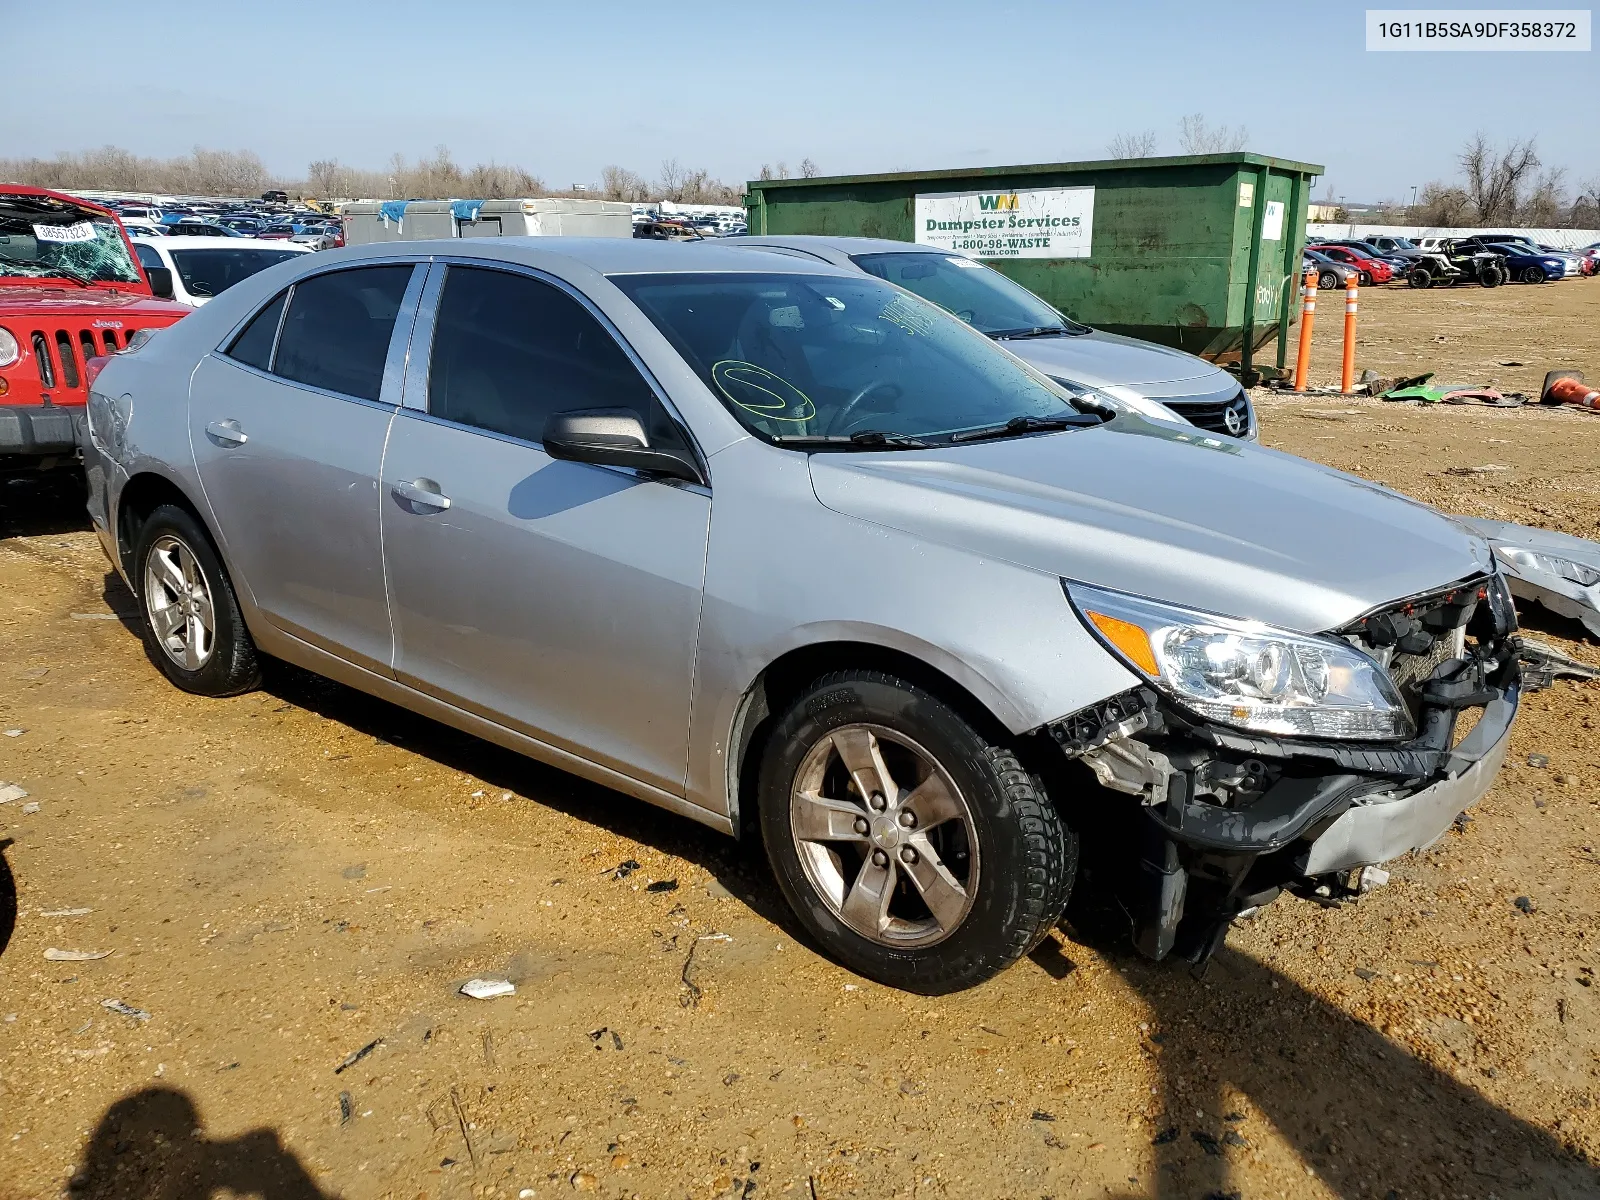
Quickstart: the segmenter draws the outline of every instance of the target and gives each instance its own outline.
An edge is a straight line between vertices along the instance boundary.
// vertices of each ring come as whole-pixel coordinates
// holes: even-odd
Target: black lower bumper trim
[[[82,407],[40,406],[7,406],[0,403],[0,455],[51,456],[72,453],[77,449],[79,424],[83,418]]]

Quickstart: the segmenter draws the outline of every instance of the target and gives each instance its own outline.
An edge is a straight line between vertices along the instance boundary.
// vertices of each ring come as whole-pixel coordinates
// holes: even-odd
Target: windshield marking
[[[803,423],[816,416],[816,407],[812,400],[792,384],[760,365],[736,360],[724,360],[712,365],[712,376],[719,388],[734,404],[766,419]],[[771,397],[772,403],[764,403],[754,399],[742,399],[732,391],[734,386],[747,395],[751,392]],[[800,401],[795,405],[793,397],[786,397],[765,384],[771,384],[786,390]],[[792,408],[801,415],[783,415]]]

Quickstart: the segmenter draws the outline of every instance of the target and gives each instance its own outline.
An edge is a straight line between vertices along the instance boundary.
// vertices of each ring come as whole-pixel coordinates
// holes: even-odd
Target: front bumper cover
[[[78,429],[83,419],[83,408],[79,406],[14,406],[0,405],[0,456],[42,457],[68,455],[76,452],[78,444]]]
[[[1511,726],[1518,708],[1519,694],[1515,689],[1489,703],[1479,723],[1455,749],[1455,754],[1465,765],[1462,770],[1407,795],[1374,796],[1349,808],[1311,843],[1303,873],[1312,877],[1383,863],[1413,850],[1424,849],[1441,838],[1461,812],[1477,803],[1493,785],[1509,748]]]
[[[1064,754],[1088,767],[1101,785],[1139,799],[1134,834],[1140,868],[1118,882],[1139,949],[1158,959],[1173,951],[1199,964],[1217,948],[1236,913],[1290,890],[1331,903],[1349,895],[1351,873],[1429,846],[1490,789],[1504,760],[1524,686],[1508,596],[1495,603],[1494,627],[1477,626],[1486,639],[1466,656],[1445,660],[1419,688],[1418,735],[1405,743],[1312,742],[1247,733],[1208,723],[1178,709],[1150,688],[1137,688],[1047,727]],[[1477,724],[1456,743],[1457,718],[1466,710],[1478,710]]]

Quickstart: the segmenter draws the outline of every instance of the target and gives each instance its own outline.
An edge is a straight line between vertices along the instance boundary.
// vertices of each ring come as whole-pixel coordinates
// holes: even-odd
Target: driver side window
[[[578,301],[555,286],[521,274],[486,268],[451,266],[440,299],[429,370],[428,411],[441,418],[534,443],[542,443],[545,424],[551,414],[572,409],[623,407],[634,410],[654,441],[681,445],[682,439],[656,399],[653,390],[608,330]]]

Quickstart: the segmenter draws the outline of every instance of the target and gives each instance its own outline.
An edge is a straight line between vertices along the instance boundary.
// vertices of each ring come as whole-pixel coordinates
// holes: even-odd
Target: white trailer
[[[388,241],[467,237],[529,236],[573,236],[632,237],[632,206],[622,202],[550,197],[478,201],[474,200],[355,201],[343,207],[346,245],[358,245]]]

